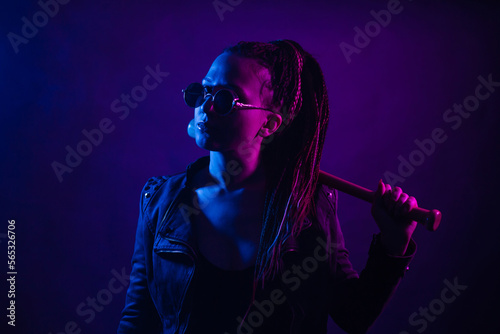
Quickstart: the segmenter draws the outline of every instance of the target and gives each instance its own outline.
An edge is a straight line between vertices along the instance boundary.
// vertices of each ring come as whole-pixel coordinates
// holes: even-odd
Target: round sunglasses
[[[200,83],[192,83],[187,88],[182,90],[185,102],[189,107],[196,108],[203,105],[208,98],[210,98],[215,112],[220,115],[227,115],[236,108],[243,109],[260,109],[273,112],[275,111],[265,108],[246,104],[239,102],[239,98],[236,93],[228,89],[220,89],[213,95],[207,92],[206,88]]]

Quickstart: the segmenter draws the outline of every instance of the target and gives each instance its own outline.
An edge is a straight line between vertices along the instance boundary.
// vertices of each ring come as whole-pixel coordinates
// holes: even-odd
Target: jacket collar
[[[155,252],[177,252],[175,251],[186,252],[188,248],[194,254],[194,242],[191,223],[189,219],[191,215],[199,213],[199,209],[197,209],[193,203],[194,195],[192,188],[194,175],[209,164],[210,156],[204,156],[191,163],[187,166],[186,171],[179,174],[180,179],[180,183],[174,182],[173,187],[177,187],[177,191],[166,208],[162,216],[155,242]],[[175,189],[166,188],[166,195]]]
[[[200,170],[208,166],[210,161],[210,156],[204,156],[189,164],[186,169],[186,177],[183,181],[182,187],[192,188],[192,182],[195,174]]]

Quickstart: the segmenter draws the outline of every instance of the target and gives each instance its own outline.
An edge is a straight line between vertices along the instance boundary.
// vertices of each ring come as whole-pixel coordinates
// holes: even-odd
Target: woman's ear
[[[267,137],[271,135],[279,129],[282,123],[282,116],[276,113],[266,112],[266,122],[264,123],[259,131],[259,135],[263,137]]]

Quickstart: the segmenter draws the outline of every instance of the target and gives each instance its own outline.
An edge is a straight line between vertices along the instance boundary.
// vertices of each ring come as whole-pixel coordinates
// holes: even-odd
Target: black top
[[[218,267],[213,264],[203,256],[201,252],[198,252],[198,258],[192,283],[194,299],[193,302],[193,308],[190,316],[186,334],[213,333],[219,334],[230,333],[235,333],[240,321],[244,316],[252,300],[252,294],[254,266],[241,270],[225,270]]]

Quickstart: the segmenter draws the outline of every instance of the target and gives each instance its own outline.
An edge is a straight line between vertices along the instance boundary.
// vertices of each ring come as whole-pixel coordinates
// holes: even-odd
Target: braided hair
[[[285,242],[291,235],[296,236],[305,228],[305,218],[309,213],[316,214],[313,199],[319,173],[319,166],[329,118],[329,106],[327,92],[323,74],[318,62],[297,43],[290,40],[277,40],[268,43],[256,42],[241,42],[223,50],[240,56],[255,59],[261,65],[269,70],[271,77],[272,101],[268,107],[278,109],[284,121],[281,126],[267,142],[262,151],[262,158],[266,174],[267,186],[262,229],[257,257],[254,284],[254,293],[257,282],[272,279],[279,273],[282,265],[281,256]]]

